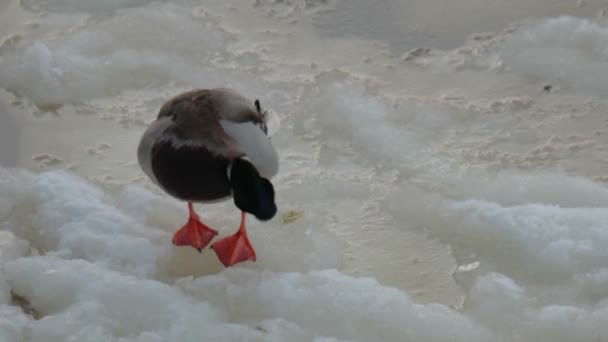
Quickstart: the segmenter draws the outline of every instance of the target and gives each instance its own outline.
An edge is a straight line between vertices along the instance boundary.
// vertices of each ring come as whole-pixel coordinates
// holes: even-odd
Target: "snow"
[[[407,61],[394,54],[390,42],[374,41],[386,30],[405,29],[400,25],[377,25],[371,35],[347,28],[323,32],[336,1],[236,1],[228,7],[223,1],[116,1],[31,0],[11,3],[4,8],[16,17],[34,18],[38,25],[15,26],[21,38],[3,47],[0,57],[0,100],[1,130],[16,137],[0,136],[0,297],[0,341],[54,342],[79,341],[600,341],[608,340],[608,193],[606,169],[606,101],[599,96],[608,86],[600,76],[606,69],[608,31],[602,20],[569,16],[527,19],[520,27],[471,39],[455,50],[424,50]],[[281,169],[274,180],[280,214],[268,223],[249,218],[249,233],[259,260],[224,269],[211,250],[174,247],[170,237],[186,220],[187,207],[150,184],[135,162],[136,143],[164,100],[185,89],[226,85],[262,101],[262,106],[276,112],[282,126],[271,139],[279,151]],[[240,215],[229,202],[195,207],[203,220],[225,236],[235,231]],[[361,7],[347,14],[368,22]],[[323,25],[315,27],[313,19],[323,17]]]
[[[29,180],[28,188],[21,188],[23,194],[7,205],[10,209],[2,222],[13,229],[5,232],[7,249],[3,249],[3,276],[10,287],[29,300],[30,304],[44,318],[28,322],[28,330],[33,341],[134,341],[195,341],[205,339],[299,340],[327,337],[344,340],[371,339],[378,338],[394,340],[405,336],[439,342],[447,337],[471,341],[486,341],[490,333],[469,318],[440,305],[416,305],[403,291],[383,286],[371,278],[353,278],[331,269],[296,272],[276,272],[264,267],[236,268],[197,278],[168,276],[181,261],[161,260],[176,252],[164,243],[171,233],[149,225],[138,224],[136,206],[130,205],[135,217],[131,217],[109,200],[103,192],[78,178],[61,171],[52,171],[35,175],[24,172],[12,173],[4,170],[1,193],[9,193],[23,179]],[[12,231],[28,238],[31,247],[45,254],[29,256],[18,248],[19,244]],[[135,203],[144,210],[142,198],[155,196],[145,190],[137,189],[122,195],[131,199],[139,197],[140,201],[118,201],[125,203]],[[22,321],[10,322],[10,328],[23,333]],[[437,331],[431,327],[438,324],[445,328]],[[321,247],[309,253],[324,252]],[[274,259],[265,254],[263,259]]]
[[[37,42],[23,46],[22,54],[11,56],[0,62],[0,82],[9,88],[21,91],[26,90],[33,101],[43,104],[59,104],[76,102],[104,95],[115,95],[122,89],[148,86],[169,81],[194,83],[214,77],[200,60],[204,58],[219,56],[222,48],[228,41],[223,32],[211,28],[197,20],[196,16],[174,5],[168,3],[136,9],[123,9],[109,19],[74,33],[49,42]],[[98,2],[87,2],[94,5]]]
[[[507,67],[526,76],[539,78],[573,89],[600,96],[606,91],[606,83],[598,79],[597,75],[607,73],[607,66],[605,62],[608,55],[608,27],[603,23],[589,19],[583,20],[569,16],[563,16],[542,21],[534,21],[526,23],[522,28],[509,37],[499,53],[504,60]]]

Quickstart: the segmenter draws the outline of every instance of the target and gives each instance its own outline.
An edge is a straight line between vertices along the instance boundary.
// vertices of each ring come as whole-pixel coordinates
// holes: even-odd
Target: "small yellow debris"
[[[303,212],[301,211],[290,210],[286,212],[285,212],[282,217],[283,221],[285,224],[293,222],[298,219],[303,215]]]

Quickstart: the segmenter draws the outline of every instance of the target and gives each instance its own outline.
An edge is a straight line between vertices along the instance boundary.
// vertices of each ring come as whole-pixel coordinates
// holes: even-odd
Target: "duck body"
[[[170,195],[184,201],[203,203],[207,203],[226,200],[231,197],[232,191],[228,177],[227,171],[232,159],[215,154],[204,147],[190,147],[184,146],[176,148],[169,142],[164,142],[156,145],[153,154],[151,169],[161,188]]]
[[[270,179],[278,172],[278,155],[269,138],[264,131],[264,119],[252,102],[248,102],[245,98],[233,91],[221,88],[195,90],[180,94],[169,100],[162,106],[156,119],[144,133],[138,147],[138,162],[148,177],[170,195],[181,200],[203,203],[211,203],[229,199],[232,194],[229,178],[229,169],[234,159],[247,158],[254,165],[262,177]]]
[[[218,232],[201,223],[192,207],[192,203],[213,203],[233,198],[236,206],[243,212],[243,226],[246,212],[255,215],[258,219],[267,220],[275,216],[274,190],[270,180],[279,170],[278,154],[267,134],[267,117],[258,100],[251,101],[232,90],[224,88],[197,89],[179,94],[163,104],[156,118],[144,132],[137,149],[138,162],[145,174],[166,193],[180,200],[188,202],[191,218],[196,222],[187,225],[175,234],[173,242],[177,245],[190,245],[200,250],[210,241],[195,241],[197,233],[207,233],[211,239]],[[200,229],[190,227],[197,224],[204,225]],[[188,233],[180,239],[180,231]]]

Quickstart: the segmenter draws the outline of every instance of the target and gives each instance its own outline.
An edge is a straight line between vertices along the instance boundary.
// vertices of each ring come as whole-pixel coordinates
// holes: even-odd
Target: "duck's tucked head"
[[[267,221],[274,217],[277,211],[277,207],[275,202],[273,185],[268,179],[261,177],[254,165],[245,158],[238,158],[232,162],[230,169],[230,181],[235,205],[241,210],[252,214],[260,220]]]

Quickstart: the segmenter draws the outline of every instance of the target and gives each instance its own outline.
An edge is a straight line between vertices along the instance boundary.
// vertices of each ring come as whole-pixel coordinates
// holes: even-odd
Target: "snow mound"
[[[596,21],[566,16],[535,21],[526,23],[510,36],[499,50],[499,54],[508,68],[544,82],[554,83],[567,88],[602,94],[608,90],[608,83],[597,75],[605,74],[608,70],[608,27]]]

